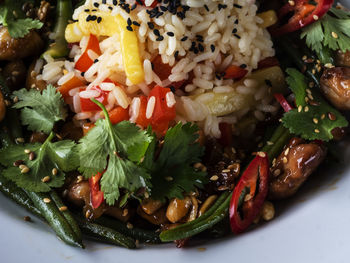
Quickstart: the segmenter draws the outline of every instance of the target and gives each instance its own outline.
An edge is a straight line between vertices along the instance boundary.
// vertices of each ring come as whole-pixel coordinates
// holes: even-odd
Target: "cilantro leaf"
[[[43,23],[38,20],[34,20],[30,18],[25,18],[27,19],[18,19],[13,21],[11,20],[7,22],[7,26],[11,37],[16,38],[21,38],[28,34],[32,29],[40,29],[43,25]]]
[[[64,184],[65,172],[71,171],[77,168],[78,165],[76,153],[74,150],[74,143],[70,141],[61,141],[56,143],[52,143],[53,134],[51,134],[47,140],[42,144],[12,145],[0,150],[0,163],[8,168],[3,171],[3,175],[7,178],[15,182],[18,186],[30,191],[39,192],[47,192],[51,190],[51,187],[59,187]],[[20,168],[13,166],[13,163],[21,159],[29,169],[29,173],[22,174]],[[29,150],[35,154],[35,158],[32,160],[29,159],[29,154],[24,151]],[[50,176],[50,180],[44,183],[42,179],[47,176]],[[55,167],[58,171],[57,174],[53,174],[52,171]],[[70,163],[68,167],[67,165],[60,166],[64,163]]]
[[[330,141],[333,137],[331,132],[334,128],[341,127],[346,127],[348,123],[344,116],[326,102],[318,91],[313,88],[312,92],[309,88],[308,102],[312,98],[315,103],[311,104],[306,103],[307,86],[305,76],[295,69],[287,69],[286,71],[289,75],[287,81],[295,96],[298,109],[294,109],[284,114],[282,121],[284,126],[289,129],[291,133],[298,135],[305,139],[312,140]],[[333,121],[328,118],[329,113],[336,117]]]
[[[23,89],[14,92],[13,95],[18,97],[19,101],[13,107],[17,109],[21,109],[21,119],[23,125],[28,125],[28,128],[33,131],[41,131],[48,134],[53,129],[54,123],[60,120],[64,120],[67,114],[64,102],[61,95],[54,86],[48,85],[46,89],[41,92],[37,90],[33,89],[29,90]]]
[[[106,119],[100,119],[95,123],[95,127],[90,130],[88,134],[81,139],[78,146],[80,158],[80,166],[79,170],[87,179],[99,172],[105,171],[101,179],[101,189],[108,204],[112,205],[117,201],[120,195],[120,187],[132,192],[141,187],[146,187],[149,176],[145,169],[137,165],[145,154],[150,142],[150,138],[145,131],[140,130],[136,125],[126,121],[121,122],[113,126],[109,119],[107,111],[101,103],[94,101],[103,109]]]
[[[313,50],[317,52],[321,51],[323,46],[326,46],[333,50],[337,50],[339,49],[345,52],[350,49],[350,13],[336,8],[331,8],[329,12],[333,15],[328,14],[324,15],[321,19],[302,29],[301,38],[306,38],[306,44]]]
[[[190,123],[184,124],[178,123],[177,125],[169,129],[166,134],[164,140],[158,159],[155,159],[156,146],[152,143],[146,155],[143,163],[144,167],[150,171],[152,177],[151,180],[151,197],[154,199],[164,200],[166,198],[171,198],[175,197],[179,198],[183,198],[183,193],[195,190],[195,187],[202,187],[206,180],[204,172],[196,171],[192,166],[195,162],[199,162],[204,150],[202,146],[197,142],[198,136],[198,127],[195,125]]]
[[[21,8],[24,1],[5,0],[0,6],[0,24],[7,27],[9,32],[10,36],[14,38],[21,38],[28,34],[32,29],[40,29],[44,24],[38,20],[35,20],[30,18],[26,18]]]

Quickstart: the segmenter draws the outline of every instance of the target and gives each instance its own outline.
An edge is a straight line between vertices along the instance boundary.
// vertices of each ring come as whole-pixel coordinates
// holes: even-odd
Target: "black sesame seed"
[[[89,12],[91,10],[89,9],[85,9],[84,12]]]
[[[239,20],[237,18],[234,23],[234,24],[238,24],[239,22]]]
[[[127,20],[128,27],[129,26],[133,25],[132,24],[132,19],[131,21],[130,16]]]
[[[164,40],[164,37],[162,36],[158,36],[158,39],[157,37],[156,41],[160,41]]]
[[[242,8],[242,6],[238,4],[233,4],[234,7],[238,8]]]
[[[117,6],[118,4],[117,0],[113,0],[113,2],[112,2],[114,6]]]
[[[153,31],[154,35],[159,36],[160,36],[160,33],[158,29],[154,29]]]
[[[93,9],[90,11],[94,12],[97,12],[97,9]]]
[[[176,91],[175,87],[171,85],[169,88],[170,88],[171,92],[175,93]]]
[[[205,8],[208,13],[209,11],[209,9],[207,5],[205,3],[204,8]]]
[[[140,25],[137,21],[133,21],[133,25],[137,26],[141,26]]]
[[[127,26],[126,28],[127,30],[132,32],[133,30],[134,29],[130,26]]]
[[[95,2],[93,5],[97,8],[99,7],[99,3]]]
[[[235,27],[232,31],[233,34],[237,33],[237,29]]]
[[[177,58],[179,54],[179,51],[177,51],[174,53],[174,57]]]
[[[212,52],[216,51],[215,50],[215,46],[212,44],[210,47]]]
[[[202,52],[204,51],[204,49],[203,45],[199,43],[198,46],[199,51]]]
[[[241,39],[241,38],[238,34],[234,34],[234,35],[237,39]]]
[[[107,0],[102,0],[102,4],[106,4],[107,2]]]
[[[226,9],[227,7],[227,5],[225,4],[218,4],[218,10],[220,11],[222,9]]]
[[[85,73],[86,72],[81,72],[81,76],[84,77]]]
[[[90,17],[90,20],[93,21],[97,20],[97,16],[95,15],[94,15]]]
[[[112,11],[113,9],[113,7],[109,6],[108,9]]]
[[[246,67],[247,69],[247,65],[245,64],[241,64],[240,67],[241,68],[245,69]]]
[[[163,6],[160,6],[160,9],[164,12],[166,12],[168,10],[167,7]]]
[[[102,17],[98,17],[97,19],[97,23],[100,23],[102,21]]]
[[[167,32],[167,35],[171,37],[175,36],[174,35],[174,33],[172,32]]]
[[[189,38],[187,36],[183,36],[185,37],[181,38],[182,43],[183,42],[187,40]]]
[[[96,63],[100,60],[96,59],[95,58],[94,63]]]
[[[143,5],[143,2],[140,0],[136,0],[137,3],[141,5]]]
[[[154,29],[154,24],[151,22],[149,22],[147,23],[149,28],[152,30]]]

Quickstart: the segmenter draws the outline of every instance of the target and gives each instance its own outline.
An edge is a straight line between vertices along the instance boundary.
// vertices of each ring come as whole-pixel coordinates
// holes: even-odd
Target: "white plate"
[[[186,262],[236,262],[243,263],[247,262],[289,263],[314,262],[321,263],[338,262],[349,263],[350,225],[350,169],[346,164],[350,157],[350,142],[342,144],[342,152],[345,161],[323,172],[314,174],[295,197],[277,208],[278,214],[274,220],[246,233],[239,236],[218,240],[213,240],[194,247],[177,250],[173,244],[162,245],[144,246],[137,250],[129,250],[117,247],[87,241],[85,250],[70,247],[59,241],[49,227],[35,217],[32,223],[23,221],[23,216],[30,214],[0,194],[0,263],[41,262],[60,263],[64,262],[77,263],[85,262],[104,263],[112,262],[119,263],[130,262],[146,263],[150,262],[154,263],[161,262],[171,263]],[[350,5],[350,0],[344,1]]]

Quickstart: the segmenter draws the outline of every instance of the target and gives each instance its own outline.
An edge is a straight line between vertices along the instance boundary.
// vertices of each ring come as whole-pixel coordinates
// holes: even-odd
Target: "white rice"
[[[120,40],[118,35],[100,37],[101,56],[91,50],[87,51],[90,58],[95,62],[84,74],[85,80],[89,83],[85,90],[81,91],[85,87],[80,87],[69,92],[73,102],[73,108],[76,113],[81,113],[79,97],[88,98],[97,96],[101,93],[91,88],[98,86],[108,94],[106,108],[111,109],[117,105],[127,109],[129,105],[130,121],[135,122],[139,113],[140,103],[138,96],[143,95],[148,96],[152,87],[156,85],[169,87],[175,82],[185,81],[193,77],[192,82],[187,82],[184,88],[175,90],[176,97],[171,91],[166,94],[167,107],[176,106],[177,114],[176,120],[197,122],[207,135],[215,137],[220,137],[219,122],[225,122],[234,124],[251,111],[257,120],[263,120],[266,113],[275,113],[278,109],[277,105],[271,105],[272,97],[266,85],[259,87],[257,81],[248,78],[238,84],[232,79],[226,80],[216,76],[221,73],[230,65],[245,65],[249,75],[257,66],[259,61],[274,54],[270,37],[267,31],[259,26],[263,21],[256,16],[257,8],[254,0],[181,0],[181,4],[190,7],[184,19],[167,11],[157,17],[150,17],[145,7],[139,5],[128,14],[119,6],[114,6],[112,0],[107,0],[105,4],[100,0],[87,0],[84,5],[74,10],[73,19],[77,20],[79,16],[86,9],[94,9],[93,2],[98,2],[100,11],[109,12],[113,15],[119,14],[126,19],[137,21],[140,25],[135,28],[139,43],[140,55],[145,75],[143,83],[135,85],[126,77],[121,49]],[[49,56],[43,57],[47,63],[37,78],[41,78],[52,84],[62,85],[75,75],[74,64],[85,50],[89,39],[88,35],[83,37],[78,45],[73,45],[69,55],[72,61],[58,62]],[[213,116],[206,104],[217,95],[233,92],[237,95],[237,101],[249,95],[255,101],[254,105],[239,108],[228,116]],[[162,62],[171,66],[171,74],[165,79],[160,79],[153,70],[152,61],[159,54]],[[155,97],[148,99],[146,114],[148,118],[152,117],[155,104]],[[102,117],[96,113],[90,114],[76,115],[76,120],[82,120],[87,116],[93,121]],[[157,29],[164,40],[158,41],[153,29]],[[77,36],[81,36],[82,32],[76,25],[73,30]],[[37,60],[35,71],[40,73],[42,66]],[[145,0],[145,5],[150,6],[154,0]],[[108,78],[119,85],[103,82]],[[136,0],[126,0],[130,5],[134,4]],[[225,4],[225,8],[218,8],[218,4]],[[150,28],[148,23],[152,23],[155,28]],[[242,8],[236,8],[233,4],[238,4]],[[63,75],[64,69],[69,72]]]

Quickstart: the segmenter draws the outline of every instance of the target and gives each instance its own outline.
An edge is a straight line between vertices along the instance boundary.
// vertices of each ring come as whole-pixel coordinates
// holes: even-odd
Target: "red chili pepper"
[[[100,109],[100,107],[89,99],[85,98],[80,98],[81,110],[83,112],[95,111],[99,111]],[[97,86],[98,87],[93,87],[92,90],[96,90],[100,92],[100,94],[97,98],[96,96],[95,99],[105,105],[108,103],[108,96],[109,92],[108,91],[104,91],[102,90]]]
[[[280,104],[284,110],[286,112],[287,112],[293,109],[293,108],[288,102],[283,95],[284,94],[279,93],[275,93],[274,96],[275,98]]]
[[[316,20],[320,19],[324,15],[325,15],[332,6],[335,0],[314,0],[315,4],[310,4],[308,0],[294,0],[294,5],[291,5],[289,0],[278,12],[279,18],[280,21],[291,13],[293,13],[292,17],[288,21],[287,23],[278,27],[270,29],[273,36],[279,36],[288,33],[296,31],[312,23]]]
[[[104,172],[100,173],[98,173],[90,178],[89,177],[90,194],[91,204],[94,209],[97,209],[102,203],[104,199],[103,194],[104,193],[100,190],[100,186],[99,182]]]
[[[234,79],[238,80],[243,78],[248,72],[249,71],[239,66],[235,65],[230,65],[225,71],[224,78],[227,79]]]
[[[268,192],[269,174],[269,165],[268,158],[266,153],[259,153],[251,162],[242,175],[238,183],[233,192],[229,209],[231,229],[235,234],[241,233],[247,229],[258,215],[266,198]]]
[[[88,43],[86,48],[84,52],[80,57],[76,63],[74,68],[82,72],[86,72],[94,62],[93,61],[88,54],[88,50],[91,50],[97,54],[97,55],[101,55],[101,52],[98,39],[96,36],[92,35],[90,35]]]

